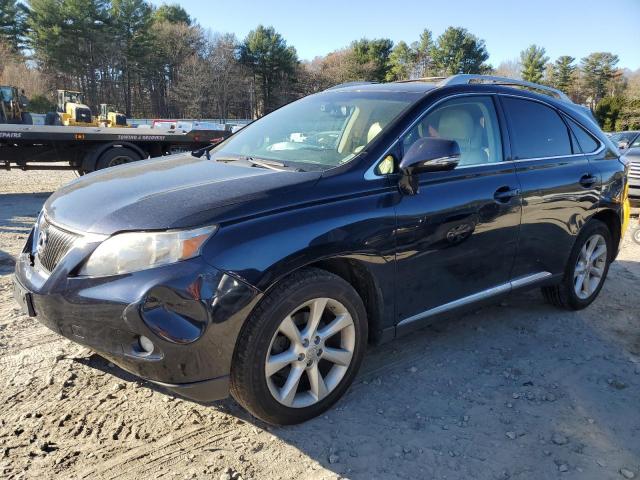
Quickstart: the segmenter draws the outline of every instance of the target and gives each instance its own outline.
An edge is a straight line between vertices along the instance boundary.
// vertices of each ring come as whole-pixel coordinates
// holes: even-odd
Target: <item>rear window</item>
[[[565,117],[571,127],[572,131],[577,139],[580,148],[583,153],[592,153],[598,149],[600,144],[594,139],[592,135],[587,132],[586,130],[571,119],[567,117]]]
[[[533,158],[572,155],[572,148],[568,130],[566,125],[554,110],[540,103],[532,101],[510,97],[503,97],[502,101],[507,115],[514,159],[528,159]]]

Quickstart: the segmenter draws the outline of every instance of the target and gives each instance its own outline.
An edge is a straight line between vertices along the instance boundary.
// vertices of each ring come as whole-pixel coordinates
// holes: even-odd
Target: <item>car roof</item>
[[[384,83],[370,82],[349,82],[337,85],[326,90],[329,91],[359,91],[382,92],[398,92],[427,93],[445,87],[466,87],[472,86],[496,87],[500,90],[510,91],[527,92],[540,99],[552,99],[575,110],[581,107],[574,104],[564,92],[555,88],[522,80],[490,75],[470,74],[458,74],[447,77],[428,77]]]

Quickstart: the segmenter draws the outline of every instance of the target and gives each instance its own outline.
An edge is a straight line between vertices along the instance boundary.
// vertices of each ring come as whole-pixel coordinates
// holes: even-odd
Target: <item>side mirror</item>
[[[399,166],[402,175],[399,182],[399,187],[402,192],[408,195],[414,195],[418,193],[419,182],[415,174],[426,172],[431,172],[446,171],[454,169],[458,165],[460,158],[460,150],[456,141],[437,138],[422,138],[413,143],[413,144],[404,155]]]
[[[623,141],[619,141],[621,142],[618,142],[618,148],[622,150],[626,149],[628,146],[627,142]]]
[[[418,174],[424,172],[434,172],[452,170],[458,165],[460,158],[460,150],[456,141],[437,138],[422,138],[413,143],[413,144],[404,155],[399,166],[401,171],[408,175]]]

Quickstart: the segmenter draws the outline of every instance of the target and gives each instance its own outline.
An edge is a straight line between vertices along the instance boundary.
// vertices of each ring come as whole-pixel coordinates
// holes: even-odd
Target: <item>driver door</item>
[[[503,162],[503,142],[493,96],[469,95],[446,100],[431,109],[402,139],[401,149],[405,151],[419,138],[429,136],[455,140],[461,149],[460,164],[452,171],[420,173],[418,194],[402,195],[397,206],[397,300],[398,330],[409,330],[428,322],[436,315],[509,290],[510,273],[515,259],[521,213],[521,199],[513,162]]]

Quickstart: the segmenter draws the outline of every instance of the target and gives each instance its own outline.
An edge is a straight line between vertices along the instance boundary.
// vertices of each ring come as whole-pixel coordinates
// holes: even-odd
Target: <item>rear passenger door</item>
[[[522,193],[522,218],[519,244],[512,279],[539,274],[541,278],[563,272],[576,236],[586,220],[597,208],[599,196],[600,180],[598,172],[582,152],[568,125],[558,111],[546,103],[522,97],[502,95],[500,99],[506,116],[511,146],[511,151]]]

